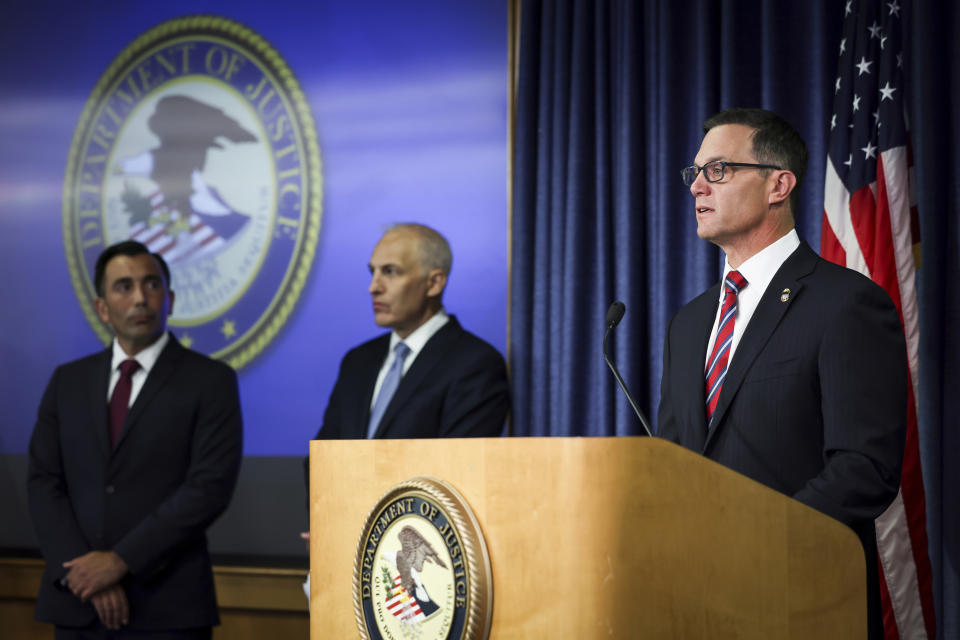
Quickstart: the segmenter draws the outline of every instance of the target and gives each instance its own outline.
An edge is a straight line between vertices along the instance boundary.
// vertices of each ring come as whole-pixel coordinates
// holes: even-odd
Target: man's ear
[[[786,201],[796,186],[797,180],[796,176],[792,172],[785,170],[780,170],[774,173],[775,180],[769,196],[769,204],[777,204]]]
[[[446,274],[441,269],[432,269],[427,276],[427,297],[440,297],[442,294],[446,284],[447,278]]]
[[[103,298],[99,297],[94,299],[94,305],[98,315],[103,322],[109,324],[109,316],[107,306]]]

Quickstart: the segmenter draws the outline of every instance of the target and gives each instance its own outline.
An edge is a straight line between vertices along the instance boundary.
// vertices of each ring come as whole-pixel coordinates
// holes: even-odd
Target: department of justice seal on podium
[[[283,327],[304,287],[316,252],[321,216],[321,172],[315,125],[303,93],[286,62],[261,36],[243,25],[219,16],[191,16],[165,21],[138,37],[115,58],[92,91],[77,125],[68,160],[63,197],[63,234],[70,277],[84,314],[99,337],[107,344],[112,334],[94,311],[93,265],[104,247],[129,238],[141,242],[168,262],[175,299],[169,327],[184,345],[240,368],[258,355]]]
[[[488,637],[492,617],[493,585],[489,558],[480,526],[463,497],[449,484],[430,477],[416,477],[395,486],[385,493],[372,509],[364,524],[355,559],[353,583],[354,610],[361,637],[370,640],[484,640]]]

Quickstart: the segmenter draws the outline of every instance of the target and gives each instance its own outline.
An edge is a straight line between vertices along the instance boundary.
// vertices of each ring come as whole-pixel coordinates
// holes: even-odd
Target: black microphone
[[[619,324],[625,313],[625,305],[619,301],[615,301],[610,306],[606,315],[607,328],[604,336],[602,349],[605,360],[620,387],[626,396],[630,404],[640,421],[647,435],[653,437],[650,425],[622,378],[613,362],[609,356],[607,348],[608,339],[613,329]]]

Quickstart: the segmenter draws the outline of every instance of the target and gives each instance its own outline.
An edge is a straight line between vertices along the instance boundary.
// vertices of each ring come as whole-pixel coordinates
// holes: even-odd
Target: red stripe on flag
[[[879,576],[883,618],[884,634],[885,640],[899,640],[899,636],[893,609],[891,605],[890,596],[882,564],[878,558],[879,568]]]
[[[840,265],[846,265],[846,253],[836,236],[832,227],[830,226],[827,214],[825,211],[822,220],[821,243],[821,255],[823,258]]]
[[[886,290],[896,306],[902,325],[904,325],[903,310],[892,234],[891,217],[884,166],[883,155],[877,161],[877,183],[878,196],[876,201],[875,228],[872,239],[873,258],[867,260],[872,279]]]
[[[866,186],[850,194],[849,206],[851,222],[862,254],[869,270],[869,275],[873,278],[873,269],[876,262],[876,247],[874,241],[874,237],[877,221],[877,201],[870,186]]]

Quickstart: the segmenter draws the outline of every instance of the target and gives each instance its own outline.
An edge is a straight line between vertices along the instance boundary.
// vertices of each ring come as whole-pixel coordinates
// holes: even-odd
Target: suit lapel
[[[105,460],[109,458],[111,453],[109,438],[109,427],[108,423],[109,405],[107,397],[111,372],[112,356],[112,351],[109,347],[95,360],[91,372],[87,380],[88,388],[86,396],[92,404],[88,415],[93,416],[93,429],[97,444]]]
[[[462,330],[456,318],[451,315],[447,323],[429,339],[406,374],[402,377],[400,383],[377,428],[375,437],[382,437],[383,433],[395,416],[409,399],[435,366],[440,363],[447,351],[447,347],[459,336]]]
[[[806,244],[802,243],[783,264],[774,276],[763,295],[741,338],[728,369],[713,417],[714,427],[710,429],[704,447],[705,453],[716,433],[723,425],[723,420],[739,389],[747,373],[803,287],[799,279],[810,273],[816,261],[816,256]],[[790,293],[786,301],[781,300],[781,295],[784,289],[789,289]]]
[[[177,368],[184,355],[185,350],[171,334],[168,343],[164,348],[153,367],[148,374],[144,384],[127,414],[124,425],[114,449],[115,452],[121,447],[131,430],[135,428],[148,405],[156,395],[166,384]]]

